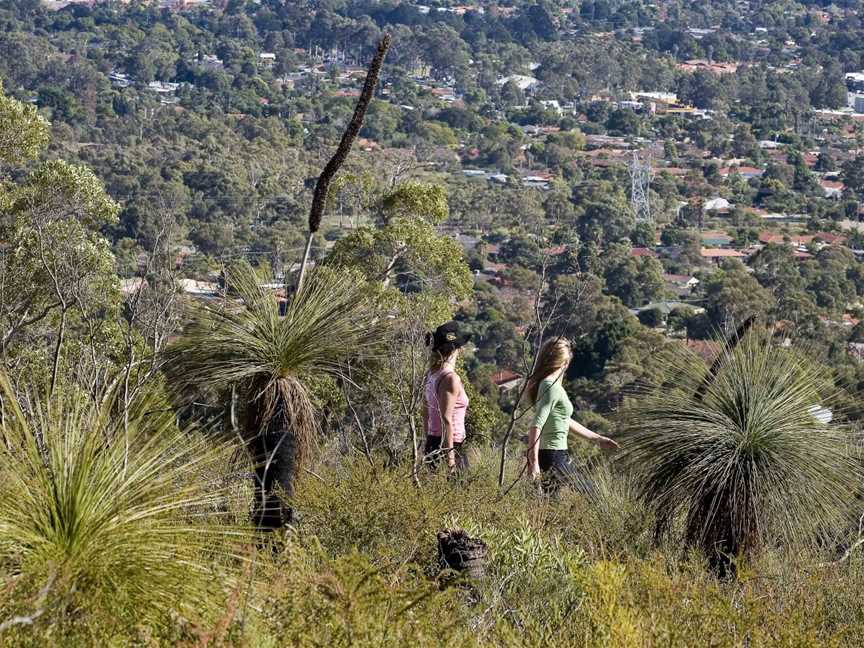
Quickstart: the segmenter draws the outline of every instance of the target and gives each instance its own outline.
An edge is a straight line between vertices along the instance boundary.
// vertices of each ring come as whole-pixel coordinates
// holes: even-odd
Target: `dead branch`
[[[816,568],[822,568],[839,565],[847,561],[858,547],[864,545],[864,513],[859,519],[858,528],[858,536],[856,541],[851,545],[847,549],[841,557],[836,560],[817,564]]]
[[[535,323],[537,327],[537,336],[534,355],[531,364],[530,371],[526,373],[518,392],[502,444],[499,467],[498,482],[499,488],[503,488],[508,445],[517,421],[522,418],[528,410],[526,409],[519,413],[518,408],[527,388],[529,374],[533,371],[537,361],[548,321],[542,318],[541,307],[545,284],[548,264],[548,258],[544,257],[539,282],[534,301]],[[526,339],[531,333],[530,329],[526,334]]]

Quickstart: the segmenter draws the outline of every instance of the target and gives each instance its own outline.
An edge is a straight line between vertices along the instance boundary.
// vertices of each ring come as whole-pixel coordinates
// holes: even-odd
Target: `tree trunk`
[[[310,255],[312,242],[313,242],[314,232],[310,230],[308,234],[307,240],[299,272],[299,277],[297,283],[298,290],[303,284]],[[291,285],[290,280],[290,273],[286,271],[285,276],[286,300],[288,297]]]
[[[293,522],[293,512],[289,502],[294,493],[294,483],[299,467],[299,449],[297,436],[285,423],[284,411],[285,402],[278,402],[269,423],[263,429],[257,427],[258,432],[250,441],[250,451],[255,464],[254,500],[252,509],[254,521],[259,531],[273,531]]]
[[[59,329],[53,356],[53,364],[49,395],[54,393],[58,380],[59,370],[62,348],[64,342],[65,334],[67,311],[65,306],[61,313],[61,317]]]
[[[294,512],[288,502],[293,495],[296,472],[296,438],[289,429],[262,431],[252,439],[250,448],[255,462],[255,492],[253,506],[253,519],[259,531],[274,531],[292,522]]]
[[[298,281],[298,290],[302,286],[312,235],[318,231],[324,210],[330,183],[337,172],[344,163],[361,128],[369,105],[372,99],[384,59],[391,43],[391,36],[385,33],[378,46],[377,51],[369,66],[363,88],[359,97],[351,120],[344,131],[337,149],[322,171],[316,183],[309,215],[309,238]]]

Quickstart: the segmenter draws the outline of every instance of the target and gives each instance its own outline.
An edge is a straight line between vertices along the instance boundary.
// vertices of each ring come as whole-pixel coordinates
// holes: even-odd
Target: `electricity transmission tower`
[[[631,182],[631,206],[637,222],[653,223],[649,200],[649,191],[652,169],[650,152],[644,160],[640,160],[638,152],[634,151],[632,159],[629,165],[629,171]]]

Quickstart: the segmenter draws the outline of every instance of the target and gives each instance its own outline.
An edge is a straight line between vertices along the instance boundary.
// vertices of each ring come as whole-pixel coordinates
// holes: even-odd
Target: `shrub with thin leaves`
[[[255,517],[262,529],[280,527],[291,514],[275,495],[279,489],[290,497],[296,475],[319,428],[318,414],[310,396],[310,381],[325,375],[341,377],[346,359],[361,356],[382,340],[386,326],[370,306],[365,283],[355,274],[333,268],[318,268],[306,278],[301,288],[289,298],[283,314],[273,292],[261,287],[262,279],[245,262],[228,269],[226,283],[240,299],[232,304],[213,303],[195,307],[181,339],[166,353],[166,371],[174,387],[181,393],[237,393],[244,418],[243,428],[257,466]]]
[[[765,333],[751,332],[736,347],[725,346],[715,375],[693,355],[685,352],[675,358],[667,387],[633,400],[623,418],[621,463],[633,472],[639,494],[658,517],[658,532],[680,527],[686,543],[699,549],[713,561],[753,552],[767,544],[804,542],[841,525],[848,519],[852,492],[861,482],[861,473],[854,455],[853,435],[841,425],[822,422],[813,415],[813,407],[831,401],[824,387],[826,381],[818,367],[797,350],[778,347]]]
[[[178,429],[163,399],[151,396],[140,398],[125,419],[111,395],[98,404],[73,388],[60,384],[50,398],[14,394],[6,377],[0,377],[2,408],[0,456],[0,548],[3,571],[11,577],[0,601],[4,618],[37,613],[34,625],[12,624],[4,634],[25,637],[47,630],[81,636],[95,623],[105,631],[138,626],[164,627],[172,614],[191,619],[206,619],[224,598],[233,570],[243,558],[249,533],[232,522],[230,485],[222,479],[228,448],[205,439],[201,432]]]
[[[467,646],[476,645],[465,622],[471,609],[460,601],[457,590],[440,589],[437,583],[424,577],[418,568],[406,567],[394,572],[383,572],[371,564],[368,559],[357,551],[331,560],[314,547],[307,551],[289,544],[284,561],[272,576],[271,585],[275,595],[269,598],[263,608],[264,621],[275,639],[274,645],[306,647],[338,647]]]

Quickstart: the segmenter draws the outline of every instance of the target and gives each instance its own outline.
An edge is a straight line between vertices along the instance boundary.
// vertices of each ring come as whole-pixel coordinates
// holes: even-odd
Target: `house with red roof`
[[[846,241],[846,237],[841,234],[829,232],[820,232],[815,233],[813,236],[814,239],[819,240],[829,245],[838,245],[843,243]]]
[[[845,188],[844,183],[837,181],[823,180],[820,182],[825,198],[838,199],[842,198],[842,193]]]
[[[699,280],[691,275],[664,274],[662,276],[667,291],[679,297],[688,296],[699,283]]]
[[[633,247],[630,251],[630,257],[652,257],[657,258],[657,253],[653,249],[645,247]]]
[[[721,351],[722,347],[721,343],[713,340],[694,340],[688,339],[685,343],[688,349],[689,349],[701,357],[709,365],[714,361]]]
[[[845,239],[844,235],[828,232],[818,232],[814,234],[785,234],[766,232],[762,232],[759,236],[760,242],[764,244],[787,244],[799,247],[805,246],[814,241],[820,241],[826,245],[837,245],[842,243]]]
[[[719,265],[723,260],[733,258],[742,259],[747,257],[747,255],[737,250],[724,248],[701,248],[700,253],[701,257],[710,260]]]
[[[357,146],[363,150],[369,152],[376,150],[380,148],[380,146],[378,142],[374,140],[366,138],[358,138],[357,142]]]
[[[500,369],[492,375],[492,381],[499,390],[504,391],[509,391],[516,387],[521,383],[522,379],[521,375],[509,369]]]
[[[785,234],[766,232],[761,232],[759,235],[759,241],[766,245],[770,244],[781,245],[785,244],[797,246],[805,245],[811,241],[813,237],[809,235]]]

